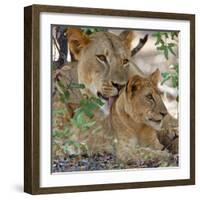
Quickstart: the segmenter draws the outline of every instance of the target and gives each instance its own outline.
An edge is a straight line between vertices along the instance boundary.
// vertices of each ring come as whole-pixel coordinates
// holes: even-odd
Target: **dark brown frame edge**
[[[54,6],[44,5],[33,5],[24,8],[24,191],[31,194],[38,194],[57,193],[72,192],[95,191],[103,190],[122,189],[157,187],[167,186],[190,185],[195,184],[195,15],[189,14],[166,13],[156,12],[121,10],[102,9],[73,7]],[[39,18],[40,12],[74,13],[77,14],[103,15],[112,16],[141,17],[147,18],[187,20],[190,22],[190,178],[181,180],[159,181],[124,183],[94,185],[76,186],[56,187],[42,188],[40,186],[40,154],[39,141],[40,113],[39,94],[40,89],[39,72],[40,72],[39,67],[40,56],[39,49],[40,40],[39,35]]]

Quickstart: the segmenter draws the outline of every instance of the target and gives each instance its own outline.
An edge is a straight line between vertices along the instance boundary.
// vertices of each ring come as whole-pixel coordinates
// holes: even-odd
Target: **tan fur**
[[[73,54],[77,60],[80,58],[80,53],[83,47],[87,45],[89,42],[89,38],[78,29],[74,28],[70,28],[67,32],[68,40],[69,47]]]
[[[116,147],[118,158],[125,160],[131,159],[134,155],[134,150],[137,146],[154,149],[160,149],[163,147],[159,142],[156,136],[156,129],[160,127],[153,127],[143,122],[146,116],[155,117],[157,121],[160,117],[160,115],[155,113],[161,111],[165,113],[166,109],[159,95],[156,85],[159,78],[159,73],[157,72],[148,78],[141,78],[143,75],[137,66],[133,66],[131,59],[130,44],[135,35],[130,32],[122,33],[119,37],[111,33],[107,33],[101,32],[93,34],[90,37],[86,35],[79,29],[72,28],[74,29],[68,29],[68,40],[70,50],[78,62],[74,67],[66,66],[59,71],[64,79],[64,83],[68,83],[71,82],[71,78],[75,80],[72,81],[82,83],[87,87],[80,92],[88,96],[96,96],[99,91],[103,96],[108,97],[116,96],[119,92],[113,84],[125,85],[131,73],[140,75],[130,79],[127,85],[127,95],[125,88],[113,106],[111,115],[102,121],[101,116],[95,116],[96,126],[101,126],[101,130],[96,133],[92,133],[93,130],[88,130],[88,132],[82,135],[80,131],[75,130],[76,134],[74,139],[86,143],[91,153],[106,151],[110,152],[114,152],[113,145],[117,140]],[[151,107],[143,102],[142,91],[144,90],[151,91],[156,96],[157,110],[153,113]],[[70,104],[62,106],[68,106],[70,112],[64,116],[64,120],[61,124],[61,131],[63,125],[69,121],[73,114]],[[74,102],[78,103],[82,95],[77,95],[74,90],[75,96],[72,92],[69,102]],[[98,56],[104,55],[109,63],[109,67],[101,62],[98,57]],[[137,92],[132,96],[132,92],[131,85],[133,84],[137,85]],[[108,123],[111,116],[113,129],[111,131]],[[129,64],[126,66],[122,64],[124,59],[129,59]],[[55,95],[54,101],[58,102],[58,97]],[[134,98],[136,100],[134,104],[131,103]],[[61,106],[56,104],[55,107],[59,107]],[[97,111],[95,114],[99,114]]]
[[[107,32],[100,32],[94,33],[90,36],[86,36],[80,29],[74,28],[69,28],[67,33],[69,46],[70,50],[74,56],[78,61],[77,72],[78,70],[78,79],[79,83],[83,83],[86,88],[81,92],[88,96],[97,96],[98,93],[107,98],[114,96],[118,94],[118,89],[114,85],[116,84],[122,86],[126,83],[129,77],[130,72],[131,58],[131,43],[135,37],[133,31],[126,31],[121,33],[120,36]],[[135,66],[134,72],[140,73],[140,70]],[[104,61],[99,58],[105,58]]]
[[[114,104],[112,108],[111,117],[112,115],[112,126],[117,139],[116,148],[117,152],[117,156],[120,160],[124,161],[131,160],[134,156],[134,152],[137,147],[148,147],[152,149],[158,150],[162,150],[163,147],[158,140],[156,130],[159,130],[161,128],[163,119],[167,112],[166,108],[163,102],[157,89],[157,82],[159,78],[159,72],[158,70],[151,75],[151,76],[147,78],[143,78],[139,76],[135,76],[129,80],[126,86],[122,91],[120,95]],[[153,120],[158,122],[151,121]],[[152,99],[150,98],[152,95]]]
[[[157,135],[160,142],[161,143],[165,146],[166,150],[167,148],[171,153],[176,154],[178,153],[178,145],[179,139],[178,124],[178,120],[174,118],[169,114],[167,114],[163,121],[162,129],[159,131],[158,131]]]
[[[128,81],[127,86],[127,95],[125,88],[123,90],[113,106],[112,112],[105,118],[98,112],[94,111],[95,115],[92,120],[96,121],[96,125],[84,133],[78,129],[69,125],[70,129],[74,133],[71,139],[80,142],[88,147],[88,154],[107,152],[114,153],[116,152],[119,159],[126,161],[132,158],[136,160],[143,156],[139,154],[141,148],[144,147],[140,152],[146,152],[145,155],[148,154],[148,146],[150,149],[151,154],[154,149],[160,149],[164,146],[160,145],[161,142],[165,146],[170,145],[169,151],[175,153],[178,146],[177,139],[172,142],[167,140],[169,136],[171,137],[171,130],[169,126],[173,128],[178,126],[172,118],[169,119],[168,114],[164,119],[162,128],[159,132],[155,130],[155,128],[150,127],[142,123],[142,118],[143,120],[151,108],[147,104],[145,108],[143,101],[139,101],[142,94],[142,89],[146,88],[147,91],[153,89],[152,93],[156,96],[159,95],[156,86],[156,81],[159,77],[159,73],[157,72],[148,79],[143,79],[139,76],[135,76]],[[53,118],[58,122],[56,127],[53,127],[54,130],[63,130],[64,125],[69,124],[70,119],[73,115],[74,108],[79,106],[77,100],[82,97],[74,96],[72,92],[72,98],[66,106],[59,101],[59,96],[56,95],[53,99],[53,110],[62,108],[63,109],[67,107],[68,112],[63,116]],[[62,81],[68,83],[71,77],[75,78],[71,67],[66,65],[65,68],[57,72],[56,76],[61,75]],[[134,99],[136,100],[134,105],[132,105],[131,96],[132,92],[131,85],[135,84],[140,92],[135,93]],[[161,110],[166,111],[161,99],[158,96],[157,103],[158,107],[156,107],[157,111]],[[59,155],[60,153],[60,149],[56,150],[57,146],[54,145],[54,156]],[[71,149],[71,154],[79,154],[80,152],[75,149]],[[159,151],[158,153],[154,152],[154,154],[160,157],[163,153]],[[139,119],[137,115],[140,115],[140,113],[144,114]],[[155,133],[157,132],[160,143],[158,141]],[[135,134],[136,128],[139,134],[140,135]],[[76,89],[75,94],[78,95]],[[77,104],[73,103],[77,101]],[[131,111],[133,106],[133,112]],[[134,109],[135,106],[138,109]]]

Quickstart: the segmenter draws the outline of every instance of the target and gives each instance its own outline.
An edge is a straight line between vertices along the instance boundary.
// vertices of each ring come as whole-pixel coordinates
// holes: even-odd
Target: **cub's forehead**
[[[153,83],[150,81],[146,81],[143,86],[144,90],[148,92],[155,93],[156,95],[156,93],[160,94],[158,87]]]
[[[141,79],[139,83],[141,89],[145,90],[146,91],[152,91],[153,93],[153,91],[157,92],[158,88],[157,87],[151,80],[147,79]]]
[[[129,54],[129,51],[131,50],[126,49],[122,40],[116,35],[112,33],[106,32],[99,32],[92,34],[90,38],[91,38],[92,44],[93,45],[97,48],[101,50],[105,50],[105,49],[109,51],[110,52],[114,52],[114,53],[119,55],[124,54]]]

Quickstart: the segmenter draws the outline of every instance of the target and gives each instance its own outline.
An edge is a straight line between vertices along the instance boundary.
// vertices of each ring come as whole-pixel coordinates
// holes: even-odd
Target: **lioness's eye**
[[[130,61],[128,59],[123,59],[123,65],[125,65]]]
[[[107,62],[106,56],[102,55],[96,55],[97,59],[101,60],[99,61]]]

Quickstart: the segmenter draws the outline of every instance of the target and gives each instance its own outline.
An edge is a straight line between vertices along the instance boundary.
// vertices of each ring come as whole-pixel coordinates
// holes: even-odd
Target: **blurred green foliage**
[[[177,49],[178,32],[156,32],[151,35],[155,38],[155,45],[157,50],[162,52],[167,60],[169,59],[169,55],[177,56],[176,52],[175,54],[175,49]],[[162,83],[161,81],[162,86],[166,81],[171,80],[173,88],[178,88],[179,82],[178,83],[179,75],[179,65],[177,64],[172,64],[170,65],[169,66],[169,70],[165,72],[162,72],[161,74],[163,78]],[[178,98],[177,96],[177,100],[178,102]]]
[[[92,34],[93,33],[98,32],[105,31],[105,28],[98,28],[94,27],[94,28],[89,27],[87,28],[82,28],[83,32],[87,34],[88,35]]]
[[[166,72],[161,73],[161,74],[163,78],[162,83],[161,81],[162,86],[167,80],[171,79],[172,81],[172,86],[175,88],[179,87],[178,86],[178,78],[179,74],[178,67],[179,69],[178,64],[174,64],[176,65],[172,65],[171,70],[172,68],[172,71]]]
[[[174,41],[178,36],[178,32],[156,32],[151,35],[156,39],[155,45],[157,49],[157,50],[162,51],[166,59],[168,60],[169,56],[170,53],[174,55],[175,57],[176,55],[175,51],[174,53],[174,48],[178,47],[177,46],[176,42],[171,42]]]
[[[92,120],[92,119],[94,115],[94,111],[104,105],[104,104],[99,98],[93,97],[89,97],[91,98],[85,98],[80,100],[80,107],[75,110],[75,114],[73,118],[71,120],[74,125],[79,128],[83,131],[84,131],[93,126],[94,124],[95,126],[96,121]]]
[[[56,82],[56,87],[58,91],[60,97],[60,101],[63,103],[67,103],[70,96],[70,90],[73,89],[83,89],[85,88],[84,84],[75,83],[71,83],[67,85],[65,85],[60,79],[59,81],[55,80]]]
[[[63,124],[62,129],[60,130],[55,129],[52,134],[53,138],[53,144],[59,148],[61,148],[64,153],[68,153],[70,148],[71,147],[72,147],[78,150],[83,149],[81,150],[88,151],[87,145],[77,141],[77,140],[72,139],[74,134],[77,134],[72,131],[74,127],[78,128],[81,132],[82,133],[92,127],[96,124],[96,122],[93,118],[94,114],[94,112],[102,106],[105,104],[99,98],[95,97],[83,97],[80,101],[78,105],[80,106],[74,110],[74,114],[69,123]],[[56,87],[59,95],[60,101],[61,102],[66,106],[69,102],[70,94],[72,89],[77,89],[77,90],[85,88],[84,84],[75,83],[65,84],[60,80],[55,80]],[[54,111],[53,112],[53,121],[55,126],[58,128],[59,124],[55,124],[56,120],[55,119],[59,117],[64,118],[65,114],[68,112],[67,107],[52,110]],[[60,141],[64,141],[61,144]]]

